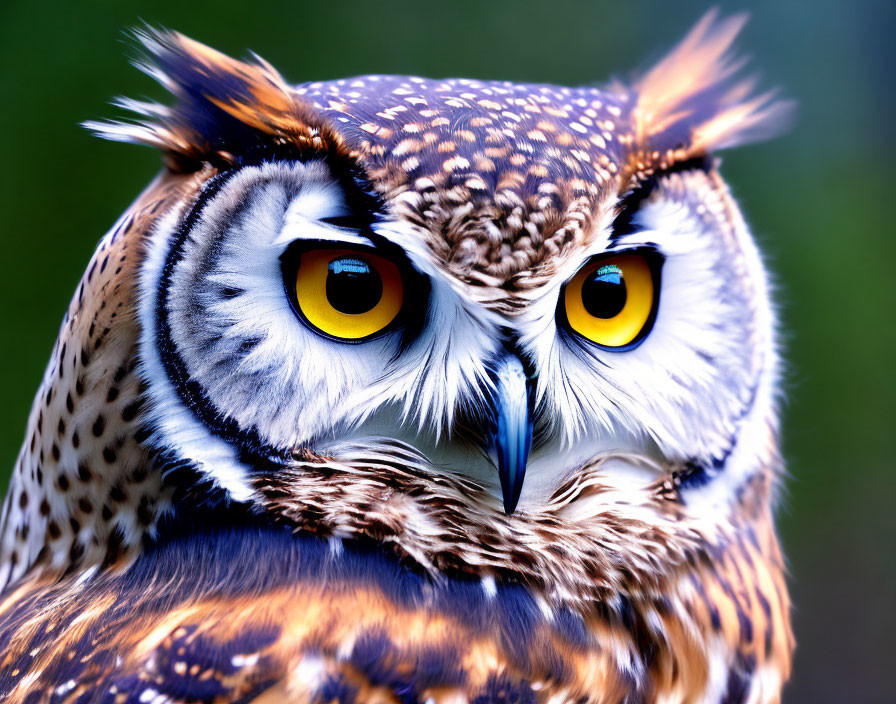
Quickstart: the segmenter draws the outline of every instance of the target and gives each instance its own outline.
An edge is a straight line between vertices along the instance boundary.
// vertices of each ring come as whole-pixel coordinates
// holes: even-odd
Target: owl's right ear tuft
[[[176,32],[158,30],[147,27],[133,32],[144,53],[134,64],[166,88],[176,98],[172,106],[121,98],[113,103],[135,115],[133,120],[86,122],[84,126],[99,136],[111,140],[152,146],[164,151],[169,168],[189,170],[205,163],[232,163],[245,153],[261,148],[280,147],[300,151],[326,151],[340,147],[340,139],[299,98],[293,89],[272,66],[256,55],[251,62],[238,61]]]
[[[673,159],[689,159],[715,151],[771,137],[786,129],[792,120],[794,105],[792,101],[780,99],[775,90],[756,92],[756,77],[741,74],[747,60],[733,51],[734,41],[747,20],[744,14],[721,17],[717,9],[710,9],[678,45],[639,79],[634,86],[637,98],[634,112],[636,157],[655,152],[673,154]]]

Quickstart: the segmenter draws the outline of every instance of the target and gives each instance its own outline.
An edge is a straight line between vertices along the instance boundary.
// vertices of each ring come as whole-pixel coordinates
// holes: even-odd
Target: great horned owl
[[[767,135],[780,124],[788,106],[740,77],[730,46],[742,20],[707,15],[672,53],[630,85],[578,88],[378,75],[292,86],[264,61],[238,62],[176,33],[144,32],[145,70],[174,94],[173,106],[121,101],[139,120],[90,125],[104,137],[159,147],[166,167],[101,241],[69,308],[37,397],[3,510],[0,564],[0,698],[12,702],[775,702],[789,673],[792,644],[787,593],[771,513],[779,470],[776,399],[779,365],[766,273],[744,221],[717,169],[716,151]]]

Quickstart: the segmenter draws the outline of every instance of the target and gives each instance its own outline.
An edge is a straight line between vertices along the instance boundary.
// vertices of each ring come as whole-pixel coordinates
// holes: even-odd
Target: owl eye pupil
[[[622,271],[618,266],[608,265],[597,269],[584,281],[582,289],[582,301],[588,314],[594,317],[604,319],[611,319],[620,314],[624,308],[627,298],[627,291]]]
[[[369,312],[379,303],[383,293],[383,284],[379,273],[366,262],[358,258],[346,256],[335,259],[329,263],[326,281],[326,295],[331,307],[344,314],[361,314]]]

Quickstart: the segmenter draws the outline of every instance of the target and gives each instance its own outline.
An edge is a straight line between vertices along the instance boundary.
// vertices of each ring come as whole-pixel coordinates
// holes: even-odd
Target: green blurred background
[[[887,440],[896,431],[894,337],[896,239],[893,226],[894,98],[894,2],[775,1],[755,2],[740,44],[769,83],[781,85],[801,105],[795,129],[781,139],[726,154],[723,169],[750,220],[776,278],[788,372],[782,437],[791,478],[778,517],[791,568],[798,648],[795,675],[785,702],[892,702],[896,625],[896,474]],[[80,121],[116,114],[105,102],[115,95],[163,97],[160,89],[127,65],[133,52],[122,32],[142,20],[176,29],[239,57],[254,49],[295,82],[364,73],[407,73],[579,84],[626,76],[655,59],[680,38],[708,6],[702,2],[422,1],[341,2],[182,0],[149,3],[132,0],[27,2],[6,0],[0,6],[0,136],[5,166],[0,173],[1,304],[6,343],[2,344],[3,403],[0,407],[0,482],[5,483],[23,435],[26,417],[63,313],[96,242],[159,168],[158,156],[147,149],[100,142],[77,126]],[[726,11],[745,9],[743,4],[722,3]]]

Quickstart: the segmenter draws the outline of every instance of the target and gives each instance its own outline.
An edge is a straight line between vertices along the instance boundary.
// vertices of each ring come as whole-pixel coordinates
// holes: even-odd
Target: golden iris
[[[628,253],[601,258],[584,266],[566,285],[563,300],[567,322],[572,330],[598,345],[610,348],[626,347],[639,339],[651,320],[656,300],[653,274],[649,263],[643,255],[636,253]]]
[[[372,336],[388,327],[400,313],[403,302],[403,281],[398,267],[391,261],[368,252],[348,249],[315,249],[302,252],[296,276],[295,288],[296,302],[302,315],[310,325],[326,335],[343,340],[361,340]]]

